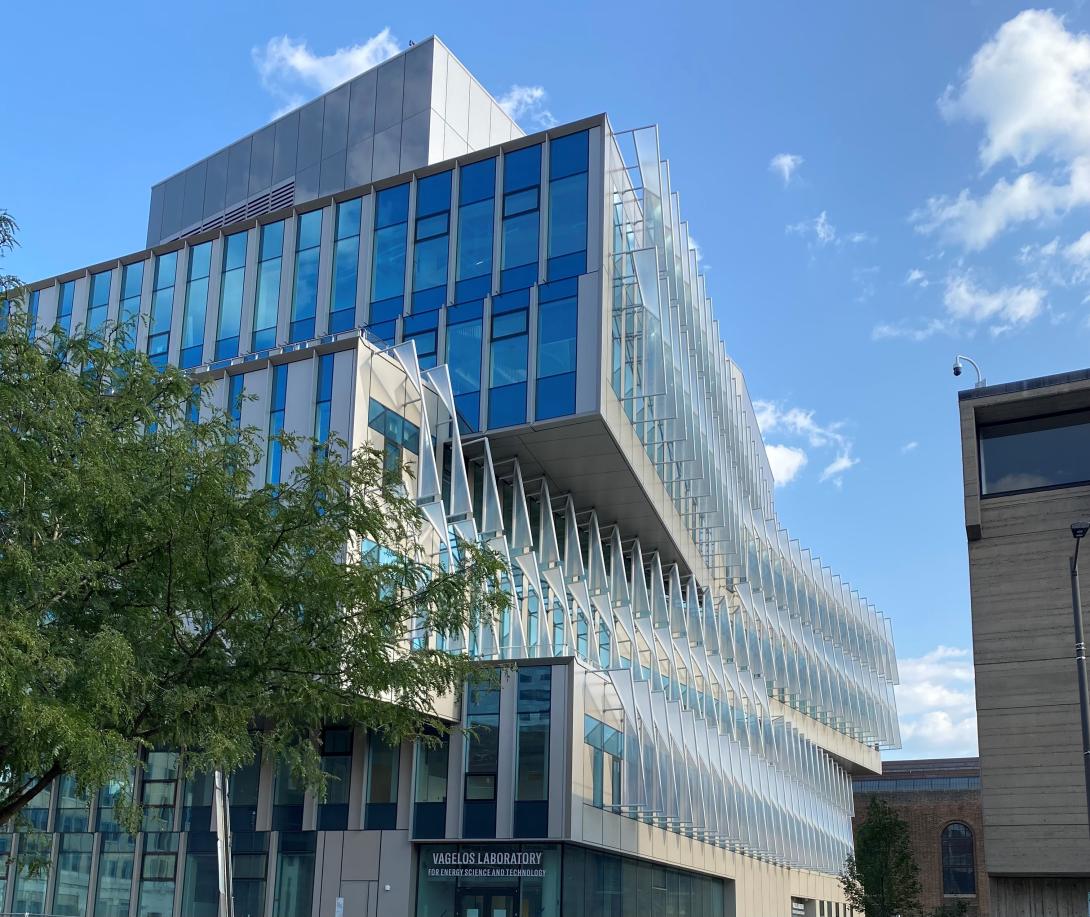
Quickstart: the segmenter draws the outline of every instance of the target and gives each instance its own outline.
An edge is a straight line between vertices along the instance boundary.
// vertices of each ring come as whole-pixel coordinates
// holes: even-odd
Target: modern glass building
[[[211,382],[221,406],[238,405],[242,425],[377,446],[414,467],[410,485],[429,522],[420,549],[441,557],[456,536],[486,541],[506,556],[511,609],[480,631],[428,638],[506,667],[499,684],[468,689],[440,711],[453,723],[474,726],[436,748],[388,747],[355,724],[330,724],[322,739],[323,762],[339,779],[323,802],[293,784],[276,761],[257,761],[230,777],[235,909],[240,917],[671,915],[846,914],[836,876],[851,848],[852,775],[880,772],[879,749],[898,745],[890,621],[781,527],[773,503],[773,483],[742,374],[726,354],[655,128],[618,132],[602,114],[526,137],[438,40],[430,39],[153,188],[147,250],[31,285],[40,332],[141,317],[132,345]],[[146,829],[134,838],[118,833],[108,790],[88,801],[62,780],[36,800],[26,828],[0,838],[13,857],[0,886],[0,911],[125,917],[206,917],[217,910],[210,778],[181,779],[176,750],[153,752],[137,781]],[[272,450],[254,480],[276,483],[298,457]],[[53,859],[48,877],[31,876],[24,864],[41,850]]]

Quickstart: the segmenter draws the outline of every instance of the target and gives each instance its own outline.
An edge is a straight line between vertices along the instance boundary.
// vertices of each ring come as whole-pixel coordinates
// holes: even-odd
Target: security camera
[[[953,371],[953,375],[956,377],[960,376],[962,372],[962,367],[960,362],[955,362],[952,367]]]

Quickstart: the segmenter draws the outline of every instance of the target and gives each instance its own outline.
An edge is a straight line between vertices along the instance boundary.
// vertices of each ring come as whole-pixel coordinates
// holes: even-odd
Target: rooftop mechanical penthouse
[[[727,355],[654,127],[620,132],[601,114],[526,137],[441,43],[433,37],[153,188],[147,250],[30,285],[39,332],[141,318],[134,346],[211,381],[223,407],[241,403],[240,423],[306,436],[334,431],[350,444],[381,447],[414,465],[413,491],[429,522],[420,550],[449,551],[453,535],[486,541],[507,556],[511,610],[479,633],[429,636],[435,645],[510,665],[497,687],[472,689],[444,715],[475,728],[437,748],[387,747],[364,729],[331,725],[323,739],[322,758],[340,780],[322,804],[295,786],[277,761],[256,761],[230,778],[236,908],[239,917],[658,915],[847,915],[836,876],[851,848],[852,775],[880,772],[879,748],[899,745],[894,696],[896,669],[890,621],[781,527],[773,503],[773,483],[742,373]],[[35,802],[32,833],[0,835],[0,851],[16,854],[0,887],[0,911],[124,917],[204,917],[217,911],[209,778],[181,779],[177,753],[153,752],[140,786],[150,819],[135,839],[115,832],[109,793],[87,801],[62,779]],[[54,865],[46,878],[29,875],[19,855],[37,844],[50,852]]]

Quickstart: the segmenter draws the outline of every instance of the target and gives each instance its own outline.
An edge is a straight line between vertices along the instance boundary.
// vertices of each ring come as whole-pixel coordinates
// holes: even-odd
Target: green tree
[[[424,519],[398,473],[384,470],[381,454],[284,437],[284,448],[299,450],[305,461],[282,485],[255,489],[249,470],[263,460],[259,431],[237,428],[229,415],[205,403],[200,420],[189,420],[193,399],[205,397],[183,371],[159,371],[118,337],[54,336],[49,345],[28,341],[26,312],[16,303],[0,336],[0,824],[7,822],[58,774],[71,773],[86,790],[129,777],[142,748],[161,745],[187,750],[188,771],[232,770],[261,752],[283,755],[308,786],[323,787],[314,738],[323,723],[362,723],[395,740],[444,730],[433,703],[481,672],[465,654],[444,652],[419,639],[426,631],[457,635],[496,614],[509,600],[499,585],[500,557],[480,546],[460,543],[454,568],[439,565],[418,547]],[[3,244],[10,251],[15,224],[8,222]]]
[[[865,816],[855,833],[855,855],[848,857],[840,878],[848,904],[868,917],[910,917],[918,912],[921,889],[918,865],[912,852],[908,824],[885,802],[878,797],[872,797]]]

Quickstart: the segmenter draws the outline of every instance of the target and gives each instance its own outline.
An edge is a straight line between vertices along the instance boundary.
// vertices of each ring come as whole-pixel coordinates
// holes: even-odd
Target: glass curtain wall
[[[418,179],[416,192],[413,261],[412,311],[414,315],[439,309],[445,304],[449,253],[449,241],[452,173],[448,171]]]
[[[571,279],[540,285],[539,290],[537,356],[537,377],[535,407],[536,419],[541,420],[569,415],[576,411],[577,332],[578,320],[577,279]]]
[[[135,840],[127,834],[101,834],[100,841],[95,900],[95,917],[128,917],[132,886]]]
[[[135,348],[139,328],[140,304],[145,262],[140,261],[125,265],[122,270],[122,284],[118,322],[121,327],[124,345],[129,349]]]
[[[321,745],[321,768],[327,779],[324,799],[317,807],[317,830],[346,830],[348,826],[349,796],[352,762],[352,732],[350,728],[337,727],[323,729]]]
[[[297,220],[296,253],[291,322],[289,330],[289,342],[303,341],[314,337],[317,306],[317,294],[322,222],[323,210],[316,210],[300,215]]]
[[[444,735],[428,741],[421,740],[417,744],[417,752],[414,797],[413,834],[414,838],[445,838],[449,753],[449,735]]]
[[[243,231],[225,237],[224,242],[215,360],[236,357],[239,352],[243,303],[245,270],[249,232]]]
[[[284,236],[284,220],[261,226],[261,237],[259,255],[257,289],[255,300],[253,329],[251,337],[251,350],[258,351],[273,347],[276,343],[277,319],[279,303]]]
[[[407,244],[409,191],[411,185],[407,183],[379,191],[376,196],[373,260],[371,284],[371,299],[368,329],[377,338],[389,344],[394,342],[397,330],[397,319],[404,313],[404,292]]]
[[[584,131],[551,140],[549,146],[549,208],[547,254],[547,280],[553,280],[577,276],[586,272],[587,227],[588,213],[587,197],[588,163],[588,132]]]
[[[366,778],[364,824],[365,830],[391,830],[396,828],[398,781],[400,762],[400,746],[387,743],[379,733],[368,732],[368,765]]]
[[[525,423],[526,418],[529,300],[529,290],[520,290],[494,297],[492,303],[488,425],[492,429]]]
[[[548,666],[519,666],[518,671],[516,773],[514,812],[514,837],[548,837],[548,802],[551,686],[552,667]]]
[[[74,308],[75,280],[61,283],[58,292],[58,306],[55,324],[66,335],[71,333],[72,314]]]
[[[161,255],[157,258],[150,314],[147,350],[151,363],[159,369],[165,368],[168,356],[178,255],[176,251]]]
[[[505,291],[533,286],[538,280],[540,217],[541,147],[536,145],[505,154],[503,174],[503,210],[500,289]]]
[[[492,158],[464,166],[459,170],[457,264],[454,302],[459,303],[482,299],[491,293],[495,207],[496,159]]]
[[[212,243],[210,241],[190,248],[185,304],[183,314],[180,364],[182,368],[190,368],[201,364],[203,357],[203,349],[211,264],[211,253]]]
[[[361,222],[362,198],[356,198],[336,204],[336,220],[330,307],[328,333],[336,333],[348,330],[355,326],[355,319]]]
[[[107,318],[113,270],[108,270],[91,275],[87,315],[85,324],[88,332],[98,333],[103,330]]]
[[[500,694],[498,685],[487,682],[478,682],[467,687],[467,725],[464,805],[463,810],[463,836],[471,838],[493,838],[496,832],[496,782],[498,767],[498,753]]]

